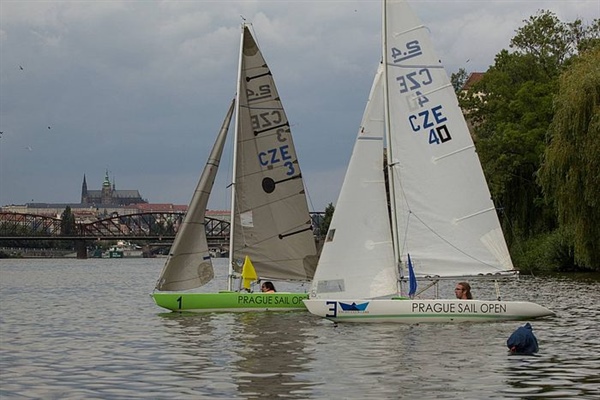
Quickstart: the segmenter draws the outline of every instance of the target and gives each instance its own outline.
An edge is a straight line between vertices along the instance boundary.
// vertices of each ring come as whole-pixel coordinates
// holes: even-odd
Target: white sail
[[[289,123],[269,68],[248,26],[244,24],[241,43],[240,71],[236,133],[235,177],[233,184],[232,217],[232,262],[238,271],[245,257],[249,256],[259,277],[271,279],[300,280],[311,280],[316,266],[316,249],[312,227],[302,176],[293,142]]]
[[[343,298],[349,295],[368,298],[390,295],[397,291],[395,266],[392,246],[390,221],[386,197],[383,156],[384,150],[383,69],[380,65],[374,80],[350,161],[320,257],[311,290],[312,294],[332,298]]]
[[[210,194],[218,169],[228,130],[233,114],[235,101],[233,100],[218,135],[193,195],[183,222],[179,228],[168,258],[159,277],[156,287],[159,290],[185,290],[200,287],[214,278],[214,272],[210,258],[206,235],[205,220],[205,214]]]
[[[386,205],[382,181],[361,188],[369,176],[377,180],[376,164],[381,166],[381,148],[368,150],[361,140],[357,141],[331,225],[335,232],[331,246],[328,242],[323,251],[324,260],[319,262],[309,299],[303,301],[310,312],[337,322],[393,322],[400,323],[490,321],[537,318],[552,315],[552,311],[534,303],[496,300],[443,300],[415,298],[413,290],[400,292],[410,297],[393,296],[385,299],[374,287],[383,287],[387,277],[389,285],[396,282],[395,265],[405,265],[410,257],[416,278],[432,279],[435,288],[440,277],[477,276],[483,274],[509,273],[513,268],[496,213],[475,149],[452,87],[441,64],[433,51],[426,28],[422,26],[404,0],[384,0],[383,17],[383,103],[387,151],[388,191],[391,226],[386,220],[380,225],[392,239],[385,257],[377,254],[364,245],[371,237],[374,244],[386,235],[363,221],[374,213],[378,222],[382,206]],[[377,96],[372,91],[365,115],[374,112]],[[367,203],[366,192],[381,202],[380,206]],[[381,125],[377,124],[371,132],[381,135]],[[364,256],[376,256],[374,263],[365,262]],[[393,256],[389,257],[389,248],[393,249]],[[376,80],[374,92],[379,91]]]
[[[467,276],[483,274],[494,274],[514,270],[495,209],[475,148],[452,86],[430,40],[428,29],[424,27],[405,1],[390,0],[385,2],[384,20],[384,54],[389,101],[389,132],[396,197],[394,201],[397,218],[398,242],[401,260],[405,263],[408,253],[411,257],[416,276]]]

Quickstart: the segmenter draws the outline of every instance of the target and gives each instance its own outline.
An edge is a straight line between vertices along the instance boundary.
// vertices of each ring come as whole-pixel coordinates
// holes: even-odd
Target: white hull
[[[467,300],[413,300],[412,299],[378,299],[374,300],[362,299],[333,300],[321,299],[304,300],[305,305],[311,313],[335,322],[375,323],[387,322],[413,324],[418,323],[490,322],[488,321],[526,320],[554,315],[553,312],[540,305],[529,302],[497,301]]]

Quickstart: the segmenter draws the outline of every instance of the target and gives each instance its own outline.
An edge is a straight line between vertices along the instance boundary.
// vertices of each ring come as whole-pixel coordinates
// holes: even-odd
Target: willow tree
[[[468,96],[461,96],[461,104],[465,109],[473,126],[477,149],[496,205],[505,209],[505,232],[511,242],[520,241],[555,229],[557,223],[554,210],[545,204],[542,189],[536,179],[546,145],[546,136],[554,115],[553,100],[558,88],[559,76],[569,65],[571,61],[581,50],[583,44],[590,45],[598,36],[598,20],[586,27],[579,19],[572,22],[562,22],[552,12],[544,10],[524,21],[524,26],[518,29],[510,44],[511,51],[505,49],[496,54],[495,63],[486,72],[482,80],[472,87]]]
[[[545,151],[544,160],[539,172],[539,181],[545,193],[553,202],[556,208],[561,229],[573,240],[575,261],[580,264],[600,271],[600,66],[600,47],[596,47],[580,56],[561,77],[558,95],[555,99],[555,114],[549,132],[550,142]]]

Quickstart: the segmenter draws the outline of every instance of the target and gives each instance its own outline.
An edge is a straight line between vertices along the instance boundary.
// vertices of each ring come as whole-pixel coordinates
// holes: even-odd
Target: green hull
[[[308,299],[308,293],[284,293],[280,292],[271,294],[235,292],[203,293],[190,293],[156,292],[151,295],[157,305],[166,309],[174,311],[199,312],[246,312],[269,311],[306,311],[307,309],[302,300]]]

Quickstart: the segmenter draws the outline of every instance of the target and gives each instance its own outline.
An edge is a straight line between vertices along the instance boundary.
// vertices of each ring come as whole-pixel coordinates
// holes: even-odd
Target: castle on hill
[[[145,204],[149,202],[142,198],[138,190],[117,190],[114,181],[111,183],[108,174],[107,170],[101,190],[88,190],[85,173],[84,174],[81,193],[81,206],[89,205],[121,207],[136,204]]]
[[[138,190],[117,190],[115,183],[110,181],[107,170],[102,186],[100,190],[89,190],[87,184],[86,176],[84,173],[81,194],[81,198],[79,203],[52,203],[34,202],[17,205],[8,205],[0,207],[1,212],[8,212],[43,215],[59,217],[66,207],[70,207],[73,214],[79,219],[92,219],[103,217],[114,214],[124,215],[147,211],[160,212],[186,211],[188,206],[181,206],[170,204],[149,204],[148,201],[142,198]]]

